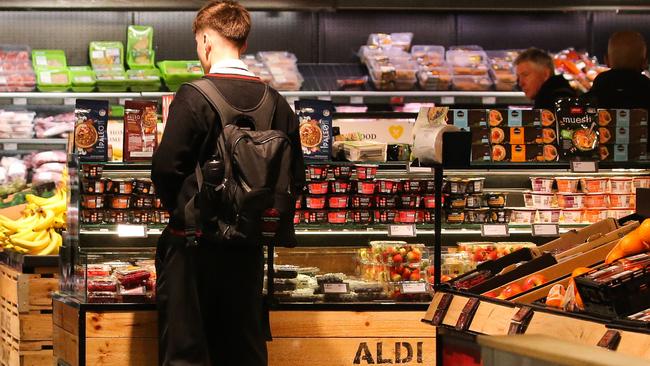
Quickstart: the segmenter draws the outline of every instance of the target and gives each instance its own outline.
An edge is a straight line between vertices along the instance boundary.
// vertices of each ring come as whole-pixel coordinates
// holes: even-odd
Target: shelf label
[[[350,96],[350,104],[362,104],[364,103],[364,99],[363,96]]]
[[[496,104],[496,97],[490,96],[486,97],[482,97],[482,104],[487,105]]]
[[[441,104],[444,105],[453,105],[455,102],[455,98],[451,96],[445,96],[441,97]]]
[[[331,96],[327,95],[325,96],[318,96],[317,98],[318,100],[331,101]]]
[[[510,236],[508,224],[482,224],[481,227],[481,237],[508,237]]]
[[[597,173],[598,171],[598,163],[595,161],[571,161],[571,171],[575,173]]]
[[[13,98],[13,104],[16,105],[27,105],[27,98]]]
[[[323,286],[323,293],[328,294],[345,294],[349,292],[349,287],[348,283],[324,283]]]
[[[410,224],[408,225],[388,225],[388,237],[416,237],[416,228],[415,224]]]
[[[17,143],[7,143],[3,144],[3,149],[6,151],[13,151],[18,150],[18,146]]]
[[[76,98],[64,98],[63,103],[65,105],[75,105],[76,103]]]
[[[117,227],[117,231],[118,237],[144,238],[148,237],[147,236],[147,230],[145,225],[136,225],[119,224]]]
[[[424,282],[409,282],[405,283],[402,283],[401,286],[401,290],[400,290],[402,294],[417,294],[426,293],[426,283]]]
[[[545,237],[552,237],[559,236],[559,226],[556,224],[532,224],[532,236]]]

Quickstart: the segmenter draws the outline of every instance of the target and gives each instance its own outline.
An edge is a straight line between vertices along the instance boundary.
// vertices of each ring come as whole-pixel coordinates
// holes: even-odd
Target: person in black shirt
[[[198,191],[195,167],[204,163],[210,156],[223,122],[202,94],[191,86],[183,84],[175,95],[161,143],[153,157],[151,175],[157,194],[170,214],[170,222],[159,239],[156,254],[157,285],[156,292],[159,317],[159,364],[167,366],[181,365],[267,366],[266,341],[270,339],[268,311],[263,300],[264,254],[262,246],[214,243],[202,238],[198,245],[188,246],[185,236],[184,206]],[[240,5],[231,1],[211,1],[198,12],[193,25],[199,59],[210,80],[228,103],[240,110],[251,110],[261,102],[266,86],[246,66],[240,59],[240,55],[245,49],[250,27],[250,14]],[[295,191],[299,191],[304,183],[304,169],[297,117],[288,104],[275,90],[269,88],[269,93],[275,93],[277,101],[271,129],[284,131],[290,138],[293,153],[292,166]]]
[[[591,101],[601,108],[617,108],[624,109],[641,108],[650,110],[650,79],[641,73],[648,67],[647,50],[646,42],[640,33],[631,31],[623,31],[612,34],[609,39],[607,55],[604,59],[611,70],[602,73],[597,76],[590,91],[583,96]]]
[[[555,101],[564,97],[572,97],[576,95],[575,91],[569,84],[563,76],[554,74],[554,66],[552,58],[545,52],[536,48],[530,48],[519,55],[514,62],[519,85],[529,99],[534,100],[534,108],[553,109],[555,105]]]

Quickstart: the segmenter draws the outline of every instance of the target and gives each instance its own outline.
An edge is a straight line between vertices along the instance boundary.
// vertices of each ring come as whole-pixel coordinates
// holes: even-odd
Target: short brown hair
[[[249,12],[242,6],[236,2],[228,0],[220,1],[211,1],[199,10],[193,22],[193,30],[194,34],[206,28],[216,31],[218,34],[231,41],[240,47],[244,45],[247,39],[251,26],[251,21]]]
[[[531,62],[540,66],[546,68],[550,71],[552,76],[554,73],[554,65],[553,60],[550,55],[546,52],[540,49],[536,48],[529,48],[523,52],[515,59],[514,64],[517,65],[523,62]]]

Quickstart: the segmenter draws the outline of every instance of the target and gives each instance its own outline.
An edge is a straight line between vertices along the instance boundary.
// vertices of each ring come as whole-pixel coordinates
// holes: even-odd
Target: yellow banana
[[[19,238],[11,238],[11,241],[14,246],[18,246],[30,250],[35,250],[40,249],[47,245],[51,241],[50,236],[47,235],[47,231],[40,231],[34,240],[26,240]]]
[[[58,249],[62,243],[62,239],[61,235],[54,230],[49,230],[50,241],[48,245],[44,248],[37,252],[36,251],[36,255],[47,255],[55,253],[53,252],[58,252]]]
[[[18,230],[18,224],[13,220],[3,215],[0,215],[0,224],[10,231],[11,232],[17,232]]]
[[[55,215],[54,211],[47,209],[48,210],[44,210],[45,216],[44,218],[40,219],[40,220],[33,228],[34,231],[38,231],[45,230],[49,229],[52,226],[55,219]]]
[[[15,222],[17,226],[17,230],[18,232],[28,230],[32,230],[33,226],[37,224],[40,218],[40,214],[34,214],[36,215],[27,216],[15,221]]]
[[[66,227],[66,222],[67,220],[66,215],[67,217],[66,212],[62,212],[55,217],[54,222],[53,224],[54,228],[61,229],[65,229]]]
[[[47,210],[51,210],[56,214],[66,211],[67,207],[67,201],[63,199],[62,199],[58,201],[57,202],[46,205],[41,206],[41,207],[44,211]]]
[[[37,237],[38,233],[32,230],[23,230],[25,231],[20,231],[10,236],[11,239],[15,239],[14,238],[32,241]]]
[[[32,194],[26,194],[25,197],[26,201],[37,205],[40,206],[46,205],[54,202],[58,199],[56,195],[56,194],[53,196],[49,198],[45,198]]]

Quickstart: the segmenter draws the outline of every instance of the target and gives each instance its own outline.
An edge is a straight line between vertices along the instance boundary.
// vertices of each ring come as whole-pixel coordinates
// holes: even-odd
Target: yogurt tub
[[[487,208],[483,208],[479,209],[468,209],[464,211],[465,215],[465,222],[470,223],[483,223],[487,222],[489,211]]]
[[[348,181],[340,180],[336,180],[338,181],[331,181],[330,184],[330,191],[331,193],[340,194],[348,194],[351,188],[351,183]]]
[[[539,223],[558,223],[560,219],[561,210],[557,209],[540,209],[537,213],[537,218],[536,222]]]
[[[353,168],[351,165],[337,165],[330,168],[335,179],[337,179],[346,180],[350,178],[352,174]]]
[[[583,192],[588,193],[602,193],[607,192],[609,179],[601,177],[588,177],[580,179],[581,185]]]
[[[348,207],[349,199],[350,197],[347,195],[333,195],[328,198],[328,206],[331,208],[335,208],[339,209]]]
[[[405,193],[418,193],[422,191],[425,185],[426,181],[420,180],[407,180],[403,182],[402,183],[402,188]]]
[[[580,182],[580,178],[574,177],[558,177],[554,179],[556,180],[558,189],[558,193],[578,193],[578,183]]]
[[[635,211],[630,209],[609,209],[608,212],[608,217],[612,218],[617,219],[617,220],[635,213]]]
[[[565,224],[578,224],[583,222],[583,215],[584,211],[580,209],[566,209],[561,211],[561,216],[560,221]]]
[[[308,165],[307,168],[307,177],[311,180],[323,180],[327,179],[328,169],[329,165]]]
[[[528,208],[534,208],[532,194],[529,192],[524,192],[523,194],[525,207]]]
[[[310,209],[321,209],[325,208],[326,201],[326,196],[322,195],[315,195],[311,196],[307,196],[306,199],[306,207]]]
[[[449,189],[449,192],[453,194],[462,194],[466,193],[468,184],[469,184],[469,180],[467,179],[456,178],[452,178],[447,181]]]
[[[620,194],[610,193],[609,196],[609,208],[623,208],[628,209],[636,207],[636,194]]]
[[[556,199],[557,197],[557,202],[559,207],[565,209],[584,209],[584,200],[585,194],[557,194]]]
[[[360,165],[356,165],[356,173],[358,179],[363,180],[370,179],[374,179],[377,171],[378,165],[366,164],[358,164]]]
[[[635,188],[650,188],[650,176],[644,176],[642,177],[635,177],[633,180],[633,184]]]
[[[327,213],[328,217],[328,223],[333,224],[345,224],[347,221],[347,211],[331,211]]]
[[[584,204],[585,208],[600,208],[607,207],[609,206],[608,201],[608,195],[606,194],[588,194],[584,196]]]
[[[610,177],[610,193],[619,193],[623,194],[628,193],[634,193],[634,178],[630,177]]]
[[[466,201],[466,207],[469,208],[479,208],[483,206],[484,206],[485,199],[484,201],[484,195],[480,194],[471,194],[467,196]]]
[[[328,191],[328,187],[329,185],[327,181],[323,181],[325,182],[311,182],[307,184],[307,187],[310,194],[326,194]]]
[[[394,180],[382,179],[375,181],[376,185],[376,192],[382,194],[397,194],[400,190],[401,182],[398,180]]]
[[[553,193],[553,188],[554,178],[542,177],[530,177],[532,189],[533,192],[544,193]]]
[[[511,216],[510,221],[511,223],[520,224],[529,224],[534,222],[536,211],[535,209],[521,208],[513,208],[511,212]]]
[[[589,209],[584,211],[584,221],[590,223],[595,223],[604,220],[608,217],[608,211],[610,210],[604,209]]]
[[[467,187],[466,192],[471,194],[472,193],[480,193],[483,191],[485,178],[469,178]]]
[[[555,195],[553,194],[531,193],[532,201],[532,207],[540,209],[549,209],[554,207],[556,203],[555,200]]]
[[[374,194],[375,190],[375,185],[373,181],[357,181],[356,184],[357,188],[357,192],[360,194],[364,194],[369,195]]]

